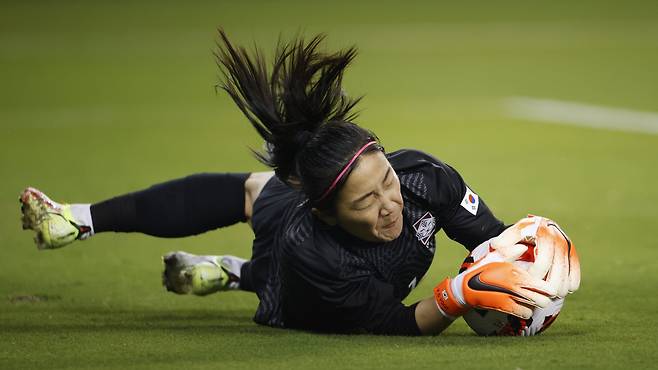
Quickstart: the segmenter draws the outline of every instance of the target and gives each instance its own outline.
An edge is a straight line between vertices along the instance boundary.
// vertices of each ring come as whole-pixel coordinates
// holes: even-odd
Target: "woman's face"
[[[402,211],[403,207],[403,201],[398,177],[383,153],[377,151],[362,155],[359,159],[357,164],[336,196],[334,222],[351,234],[363,240],[375,242],[386,242],[396,239],[401,233],[403,225]]]

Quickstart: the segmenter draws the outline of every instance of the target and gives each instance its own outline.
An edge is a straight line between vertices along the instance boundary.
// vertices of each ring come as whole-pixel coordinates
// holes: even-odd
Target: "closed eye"
[[[371,203],[367,205],[362,207],[356,208],[357,211],[360,211],[368,209],[372,204],[373,203]]]
[[[394,177],[391,173],[390,167],[389,170],[385,179],[384,185],[387,189],[388,188],[394,184]]]
[[[360,211],[360,210],[364,210],[370,207],[374,203],[372,202],[364,206],[360,206],[359,202],[363,202],[375,194],[375,192],[371,192],[364,195],[359,198],[353,202],[353,209]],[[389,188],[393,185],[394,181],[393,177],[394,177],[391,173],[391,167],[389,166],[384,178],[383,183],[385,188]]]

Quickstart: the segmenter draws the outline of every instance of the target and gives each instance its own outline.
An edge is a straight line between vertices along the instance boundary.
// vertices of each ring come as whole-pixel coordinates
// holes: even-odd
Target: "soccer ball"
[[[522,319],[502,312],[491,310],[472,309],[463,316],[468,326],[479,335],[484,336],[529,336],[536,335],[546,330],[556,319],[563,305],[564,299],[560,298],[553,301],[548,307],[540,309],[535,309],[531,318],[527,319]]]
[[[509,314],[493,310],[476,309],[472,309],[463,316],[469,327],[479,335],[484,336],[529,336],[536,335],[544,331],[554,323],[562,308],[564,303],[564,298],[559,298],[553,300],[549,306],[545,308],[538,308],[534,309],[532,317],[528,319],[522,319]],[[464,261],[462,269],[483,257],[488,251],[488,242],[474,249]],[[527,252],[513,263],[517,266],[527,270],[534,261],[534,246],[530,245]]]

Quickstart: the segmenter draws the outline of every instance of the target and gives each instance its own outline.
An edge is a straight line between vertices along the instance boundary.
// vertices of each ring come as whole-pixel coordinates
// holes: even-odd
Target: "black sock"
[[[180,237],[194,235],[240,222],[244,222],[245,190],[244,185],[249,173],[227,173],[225,174],[198,174],[152,186],[147,189],[109,199],[91,206],[91,212],[95,233],[106,231],[125,232],[137,232],[160,237]]]

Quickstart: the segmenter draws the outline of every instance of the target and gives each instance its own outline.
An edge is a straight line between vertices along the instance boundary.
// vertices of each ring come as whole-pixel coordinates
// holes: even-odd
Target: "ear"
[[[337,220],[336,217],[324,211],[320,210],[316,208],[311,208],[312,214],[313,214],[325,223],[331,226],[335,226],[337,224]]]
[[[290,175],[286,180],[285,182],[291,187],[296,190],[302,190],[302,185],[301,180],[297,177],[293,175]]]

